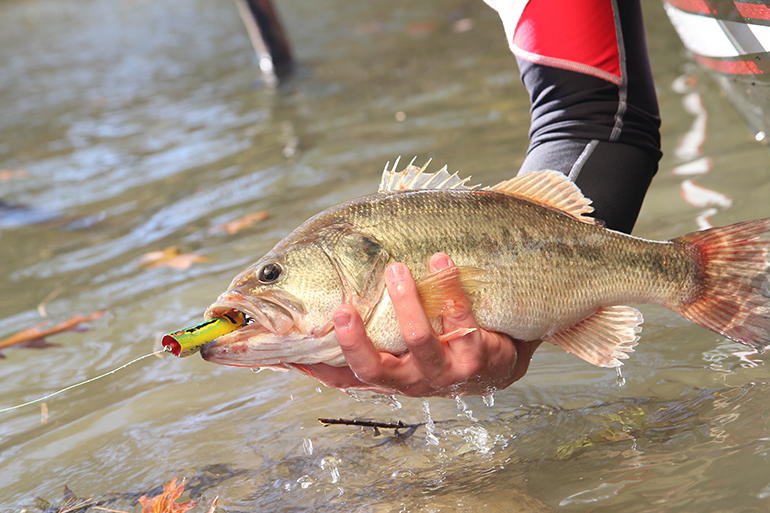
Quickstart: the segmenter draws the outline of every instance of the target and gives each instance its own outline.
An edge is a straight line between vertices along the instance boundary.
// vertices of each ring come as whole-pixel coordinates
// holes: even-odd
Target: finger
[[[537,340],[532,341],[515,341],[514,344],[516,348],[517,357],[512,378],[513,378],[513,382],[517,381],[525,375],[527,371],[534,353],[542,342],[543,341]]]
[[[436,335],[422,304],[413,278],[410,271],[404,264],[394,263],[389,266],[386,272],[386,284],[398,321],[401,333],[414,361],[426,374],[430,375],[440,371],[446,363],[444,350]]]
[[[353,373],[362,381],[370,383],[380,379],[382,370],[380,354],[367,335],[362,319],[356,310],[351,305],[342,305],[334,312],[333,319],[336,336],[344,357]]]

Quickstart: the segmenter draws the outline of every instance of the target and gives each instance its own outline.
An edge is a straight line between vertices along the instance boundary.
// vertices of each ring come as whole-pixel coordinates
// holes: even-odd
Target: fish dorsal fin
[[[378,191],[383,194],[411,190],[449,189],[462,190],[470,190],[476,187],[464,185],[470,178],[461,179],[456,173],[450,175],[446,166],[434,173],[424,173],[431,160],[429,160],[420,168],[413,165],[415,159],[401,172],[395,172],[400,158],[395,161],[392,169],[388,170],[388,164],[386,164]]]
[[[560,347],[567,352],[575,355],[590,363],[602,367],[618,367],[622,365],[621,359],[626,359],[638,341],[643,319],[642,314],[636,309],[626,306],[612,306],[601,308],[591,316],[578,323],[553,334],[547,336],[542,339]]]
[[[593,207],[590,206],[591,200],[585,197],[580,190],[567,176],[560,172],[549,170],[544,170],[520,175],[491,187],[485,188],[487,190],[514,195],[563,212],[585,223],[602,226],[603,222],[584,215],[593,212]]]

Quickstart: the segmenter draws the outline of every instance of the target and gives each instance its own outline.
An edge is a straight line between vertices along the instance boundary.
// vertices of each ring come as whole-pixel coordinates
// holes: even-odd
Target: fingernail
[[[406,265],[399,263],[394,263],[389,266],[387,270],[389,278],[392,280],[400,280],[404,278],[406,274]]]
[[[395,289],[398,294],[404,294],[406,291],[406,286],[404,282],[408,272],[408,268],[403,264],[399,263],[391,264],[387,271],[390,282],[392,286],[395,286]]]
[[[350,329],[351,321],[351,315],[346,312],[342,311],[343,312],[337,312],[333,317],[333,321],[336,329]]]
[[[448,255],[441,253],[436,253],[432,258],[431,265],[433,269],[437,271],[450,267],[452,264],[452,262]]]

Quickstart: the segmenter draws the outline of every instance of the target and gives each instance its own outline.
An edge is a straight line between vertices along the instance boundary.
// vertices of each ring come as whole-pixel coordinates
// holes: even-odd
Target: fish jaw
[[[261,329],[250,329],[246,328],[221,337],[205,346],[200,353],[206,361],[222,365],[246,367],[273,367],[288,364],[305,364],[324,363],[341,367],[346,364],[333,329],[321,336],[306,336],[296,333],[278,336]]]
[[[248,367],[281,367],[287,364],[302,364],[325,363],[337,366],[345,366],[345,361],[337,341],[331,320],[323,326],[303,327],[301,309],[293,305],[287,306],[272,297],[249,300],[238,292],[226,292],[204,313],[207,319],[219,316],[235,311],[241,312],[247,320],[244,326],[209,343],[200,351],[204,360],[221,365]]]

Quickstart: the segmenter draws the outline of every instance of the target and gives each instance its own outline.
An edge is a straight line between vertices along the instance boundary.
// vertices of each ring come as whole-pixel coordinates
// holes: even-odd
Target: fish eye
[[[269,284],[273,283],[278,280],[282,272],[282,268],[278,263],[270,262],[266,264],[258,271],[257,276],[258,281],[263,284]]]

